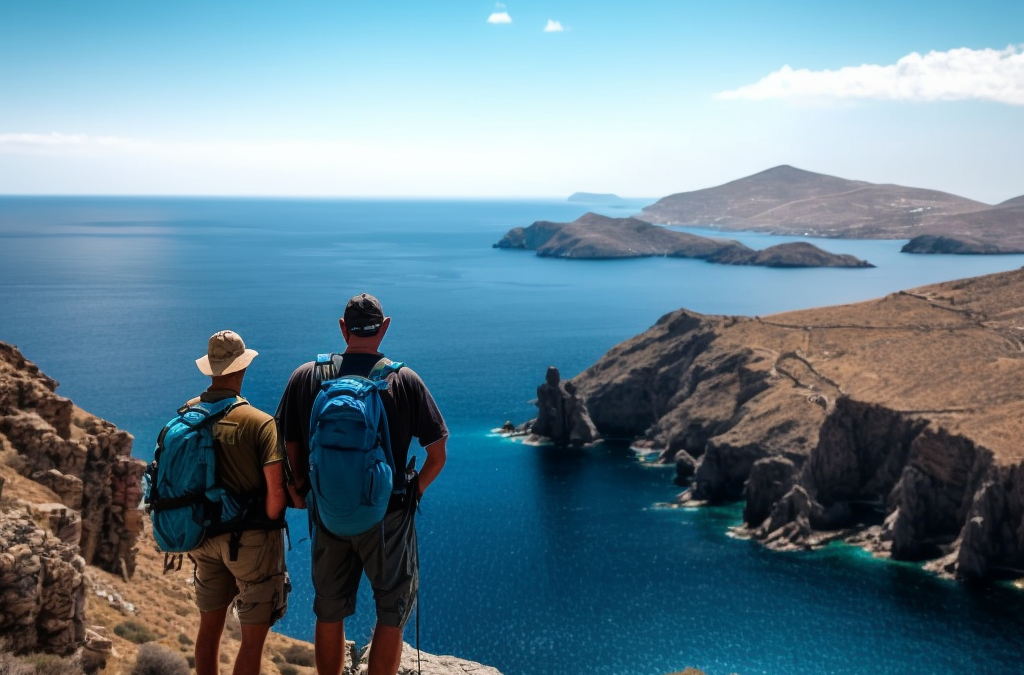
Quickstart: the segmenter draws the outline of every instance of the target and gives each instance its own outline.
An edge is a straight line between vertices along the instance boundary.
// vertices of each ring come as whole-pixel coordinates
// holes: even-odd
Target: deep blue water
[[[1021,267],[1024,256],[978,257],[900,255],[901,242],[818,241],[823,248],[864,257],[879,267],[869,270],[786,270],[717,266],[686,260],[564,261],[490,248],[508,228],[541,219],[572,220],[587,208],[557,201],[412,201],[2,197],[0,201],[0,339],[14,343],[61,384],[60,393],[136,435],[135,455],[148,460],[156,432],[177,406],[207,383],[193,365],[213,331],[236,329],[261,354],[248,373],[244,392],[255,405],[272,411],[290,370],[319,352],[341,347],[337,319],[347,297],[364,290],[377,294],[393,319],[384,350],[414,367],[431,387],[451,427],[449,463],[425,500],[419,522],[422,560],[421,647],[490,663],[509,675],[583,673],[660,675],[692,664],[714,675],[757,675],[1019,673],[1024,631],[1024,598],[1008,588],[970,590],[839,545],[815,554],[776,554],[726,535],[739,518],[738,507],[690,511],[656,507],[675,496],[670,470],[639,464],[625,448],[600,447],[570,454],[529,447],[490,435],[506,418],[521,423],[536,410],[528,403],[549,364],[572,377],[619,341],[646,329],[662,314],[682,306],[705,313],[759,314],[868,299],[913,286]],[[294,513],[289,563],[295,587],[291,609],[279,629],[303,639],[313,635],[303,515]],[[365,593],[348,635],[363,642],[372,624],[372,599]],[[758,249],[784,239],[742,234],[737,238]],[[635,213],[641,203],[595,209],[613,216]]]

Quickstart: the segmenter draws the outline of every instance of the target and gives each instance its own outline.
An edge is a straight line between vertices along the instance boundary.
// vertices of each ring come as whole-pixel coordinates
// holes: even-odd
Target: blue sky
[[[1024,194],[1024,2],[707,2],[640,0],[629,2],[325,2],[69,2],[0,0],[0,194],[134,194],[376,196],[562,196],[581,190],[649,197],[708,187],[783,163],[847,178],[941,189],[990,203]]]

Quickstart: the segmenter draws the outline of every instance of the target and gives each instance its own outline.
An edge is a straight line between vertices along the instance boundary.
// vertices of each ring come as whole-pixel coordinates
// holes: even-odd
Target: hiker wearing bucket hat
[[[216,675],[219,671],[219,645],[228,610],[234,605],[241,625],[241,644],[233,671],[234,675],[259,675],[264,644],[270,627],[285,614],[290,585],[286,574],[282,526],[286,501],[283,474],[283,455],[273,417],[249,404],[240,394],[246,370],[259,352],[247,348],[240,334],[230,330],[222,330],[209,337],[207,354],[196,360],[199,371],[212,378],[209,389],[186,404],[214,403],[237,398],[213,427],[214,447],[219,483],[233,494],[255,497],[254,513],[235,531],[209,536],[189,554],[195,565],[195,598],[200,611],[200,623],[195,646],[196,675]]]
[[[373,587],[377,620],[369,656],[368,672],[373,675],[395,675],[400,665],[403,629],[417,603],[418,579],[418,555],[414,515],[423,491],[439,474],[446,460],[447,426],[426,385],[412,369],[386,359],[378,349],[391,323],[376,297],[364,292],[349,299],[339,323],[346,346],[344,354],[323,354],[297,368],[290,377],[276,414],[294,477],[293,498],[300,505],[309,504],[312,535],[312,571],[314,595],[316,669],[319,675],[340,675],[344,662],[345,639],[344,620],[355,613],[357,589],[363,572]],[[329,454],[351,456],[358,452],[338,452],[320,438],[321,426],[313,433],[323,402],[335,391],[361,392],[371,388],[383,407],[386,428],[370,420],[377,430],[375,451],[388,444],[393,479],[379,503],[384,515],[367,529],[349,537],[336,526],[349,516],[329,513],[327,507],[341,502],[344,480],[333,479]],[[425,450],[426,458],[419,474],[413,473],[408,451],[414,437]],[[366,446],[350,447],[346,442],[337,447],[364,452]],[[311,459],[323,461],[311,475]],[[322,429],[336,430],[329,420]]]

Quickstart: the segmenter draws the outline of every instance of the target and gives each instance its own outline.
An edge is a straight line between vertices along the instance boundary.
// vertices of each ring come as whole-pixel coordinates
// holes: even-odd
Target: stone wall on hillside
[[[5,460],[22,475],[45,485],[58,495],[63,505],[80,514],[81,554],[87,563],[130,576],[135,567],[135,543],[143,524],[143,514],[138,509],[145,463],[131,457],[132,437],[112,424],[76,409],[71,401],[56,394],[57,382],[44,374],[12,345],[0,343],[0,444],[7,449]]]
[[[85,636],[84,610],[85,604],[85,563],[76,546],[67,544],[40,527],[27,512],[15,509],[0,512],[0,635],[4,636],[7,649],[15,653],[41,651],[61,655],[69,655],[75,651]]]

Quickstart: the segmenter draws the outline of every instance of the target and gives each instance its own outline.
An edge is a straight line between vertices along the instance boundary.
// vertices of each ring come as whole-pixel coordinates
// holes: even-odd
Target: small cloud
[[[802,98],[874,99],[920,101],[984,100],[1024,107],[1024,51],[1011,45],[1004,50],[959,48],[944,52],[912,53],[899,59],[895,64],[849,66],[834,70],[813,71],[805,69],[794,69],[787,65],[769,74],[756,83],[716,94],[716,98],[730,100],[738,99],[759,101],[767,99]]]
[[[560,21],[549,19],[546,25],[543,30],[545,32],[562,32],[565,30]]]
[[[102,149],[137,150],[150,148],[154,145],[148,141],[122,137],[102,136],[91,136],[80,134],[67,134],[56,132],[52,132],[48,134],[28,133],[6,133],[0,134],[0,151],[43,151],[66,150],[91,150]]]
[[[496,2],[495,11],[488,17],[487,22],[491,24],[508,24],[512,23],[512,20],[506,9],[506,6],[500,2]]]

